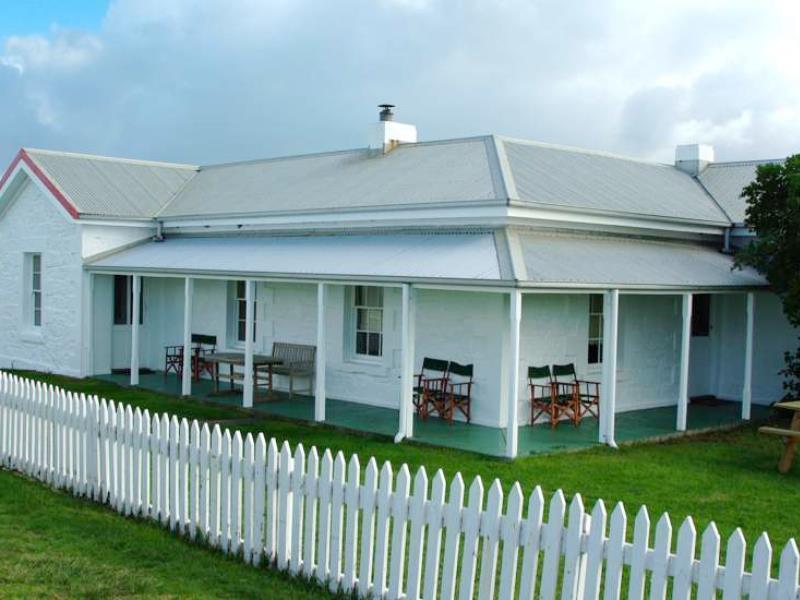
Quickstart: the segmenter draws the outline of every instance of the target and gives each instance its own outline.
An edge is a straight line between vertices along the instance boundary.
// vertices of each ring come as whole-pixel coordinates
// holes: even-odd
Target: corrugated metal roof
[[[518,233],[524,264],[527,271],[527,282],[552,285],[595,285],[675,287],[741,287],[766,286],[766,280],[753,269],[733,270],[733,258],[713,248],[695,244],[646,240],[631,238],[539,233]]]
[[[193,166],[101,157],[60,152],[26,149],[27,153],[67,197],[81,215],[92,216],[142,218],[151,218],[164,207],[196,172]]]
[[[671,166],[595,152],[503,138],[499,138],[505,149],[513,181],[521,201],[539,205],[584,210],[728,224],[727,217],[691,176]]]
[[[171,237],[162,242],[152,242],[131,248],[93,262],[91,269],[150,270],[165,273],[202,273],[304,276],[473,280],[498,280],[502,277],[493,233],[414,234],[247,237]]]
[[[160,216],[167,217],[346,209],[482,201],[497,198],[490,159],[491,138],[483,137],[439,142],[401,145],[386,155],[376,155],[365,149],[203,167],[198,174],[162,212]]]
[[[742,190],[755,179],[758,165],[782,162],[778,160],[762,160],[760,161],[750,161],[710,164],[698,177],[700,182],[722,207],[730,219],[735,223],[741,224],[745,221],[746,202],[741,196]]]

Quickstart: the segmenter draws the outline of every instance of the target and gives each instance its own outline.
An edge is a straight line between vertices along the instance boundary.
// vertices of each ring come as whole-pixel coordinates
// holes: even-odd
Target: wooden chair
[[[567,365],[553,365],[551,370],[552,374],[552,382],[554,402],[562,408],[561,414],[568,416],[576,427],[580,422],[582,414],[580,395],[580,386],[574,374],[574,367],[571,363]]]
[[[531,410],[531,425],[535,424],[536,420],[543,414],[547,414],[553,428],[556,426],[559,418],[559,406],[554,402],[554,398],[552,380],[552,374],[549,366],[530,366],[528,369],[527,377],[530,394]]]
[[[421,372],[415,375],[416,383],[413,393],[413,402],[416,412],[421,418],[426,419],[432,411],[439,412],[444,409],[442,399],[447,380],[448,361],[428,357],[424,357]]]
[[[165,347],[164,377],[166,381],[167,376],[171,371],[176,373],[179,380],[182,376],[183,364],[183,345],[170,345]]]
[[[199,379],[205,372],[213,379],[219,364],[205,361],[206,357],[216,352],[217,336],[200,334],[192,334],[191,338],[194,353],[193,358],[193,375],[195,379]]]
[[[452,361],[448,363],[447,378],[443,395],[441,417],[452,424],[455,411],[459,411],[466,419],[467,423],[471,423],[471,393],[473,385],[473,375],[474,369],[472,364],[464,365]]]
[[[573,363],[561,365],[553,365],[553,373],[554,381],[562,384],[566,387],[571,385],[575,388],[578,398],[578,408],[579,410],[578,421],[588,414],[599,419],[600,382],[582,380],[578,379]]]

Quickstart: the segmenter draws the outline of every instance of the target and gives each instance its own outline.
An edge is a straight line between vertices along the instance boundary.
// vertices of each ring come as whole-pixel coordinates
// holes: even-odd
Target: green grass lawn
[[[129,596],[148,597],[271,597],[309,599],[328,596],[325,591],[312,584],[272,570],[252,568],[235,559],[226,559],[217,552],[182,540],[151,523],[124,518],[106,507],[59,492],[16,474],[0,470],[0,538],[3,548],[0,558],[0,594],[4,597],[81,597],[96,598]]]
[[[676,528],[685,516],[692,515],[700,531],[713,519],[724,538],[740,525],[751,545],[762,531],[768,531],[775,548],[782,547],[790,537],[800,537],[800,513],[798,509],[800,469],[797,465],[787,476],[778,474],[776,468],[782,445],[779,439],[758,434],[753,427],[727,432],[685,438],[663,443],[626,446],[618,450],[601,447],[579,452],[527,457],[511,462],[456,450],[435,448],[409,443],[396,445],[382,437],[347,433],[327,427],[297,423],[271,418],[263,418],[254,422],[234,426],[242,431],[261,432],[278,440],[343,451],[346,456],[357,452],[364,465],[371,455],[380,461],[390,460],[396,468],[405,462],[413,469],[424,464],[431,474],[440,467],[448,477],[459,470],[468,482],[477,474],[488,480],[499,477],[507,489],[516,479],[527,493],[540,484],[547,495],[561,487],[569,497],[578,491],[583,495],[588,509],[597,498],[605,499],[609,513],[616,501],[624,501],[631,521],[640,504],[648,505],[654,522],[663,511],[669,512]],[[93,380],[79,380],[40,374],[24,373],[71,389],[187,417],[204,419],[241,418],[242,414],[229,408],[213,407],[198,401],[180,399]]]

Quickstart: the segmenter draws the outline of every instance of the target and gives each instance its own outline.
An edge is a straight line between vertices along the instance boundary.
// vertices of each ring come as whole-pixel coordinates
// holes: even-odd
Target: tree
[[[783,164],[766,164],[758,167],[756,179],[743,189],[742,196],[747,203],[745,224],[755,232],[756,238],[736,254],[737,265],[750,265],[764,274],[773,290],[781,299],[785,316],[794,327],[800,327],[800,154],[787,158]],[[785,377],[784,388],[791,397],[800,398],[800,348],[792,352],[785,352],[786,368],[781,372]]]

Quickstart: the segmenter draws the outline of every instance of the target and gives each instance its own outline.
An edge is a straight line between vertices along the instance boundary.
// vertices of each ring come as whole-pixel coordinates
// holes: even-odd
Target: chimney
[[[394,121],[393,105],[389,104],[380,104],[379,122],[370,124],[369,135],[369,146],[370,150],[377,151],[383,154],[387,154],[398,145],[404,143],[413,143],[417,142],[417,132],[415,126]]]
[[[676,145],[675,160],[675,167],[693,176],[697,176],[703,172],[708,165],[714,162],[714,148],[710,145],[700,144]]]

